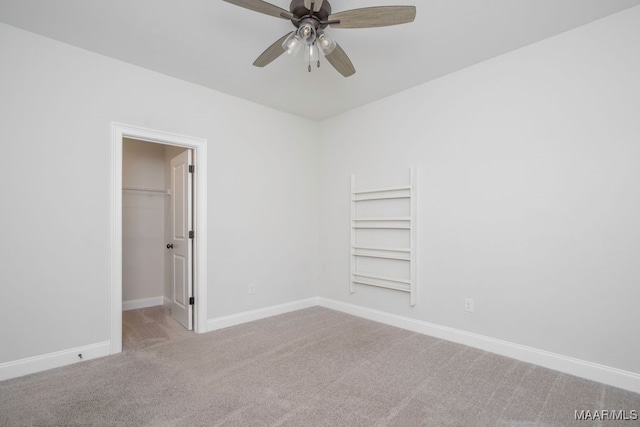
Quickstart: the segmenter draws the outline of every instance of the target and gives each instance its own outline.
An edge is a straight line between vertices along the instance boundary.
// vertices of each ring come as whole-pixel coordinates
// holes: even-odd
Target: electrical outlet
[[[474,312],[474,303],[473,299],[467,298],[464,301],[464,311],[469,312]]]
[[[252,295],[255,294],[255,285],[253,284],[249,284],[248,287],[248,294]]]

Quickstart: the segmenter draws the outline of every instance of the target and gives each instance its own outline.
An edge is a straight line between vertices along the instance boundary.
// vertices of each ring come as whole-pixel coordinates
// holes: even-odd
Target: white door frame
[[[110,267],[109,271],[110,297],[110,354],[120,353],[122,349],[122,184],[123,138],[128,138],[161,144],[178,146],[192,149],[194,154],[195,173],[193,185],[195,198],[194,215],[195,236],[194,249],[194,320],[194,332],[199,333],[207,332],[207,196],[206,188],[207,176],[207,140],[113,122],[111,136],[110,217]]]

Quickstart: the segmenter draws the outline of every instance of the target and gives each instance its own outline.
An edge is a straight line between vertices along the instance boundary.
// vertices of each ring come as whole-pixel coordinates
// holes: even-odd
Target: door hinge
[[[189,239],[193,239],[194,237],[194,231],[189,231]]]
[[[194,301],[195,301],[193,296],[189,298],[189,305],[194,305]]]
[[[195,166],[193,165],[189,165],[188,170],[189,173],[194,173],[195,171]]]

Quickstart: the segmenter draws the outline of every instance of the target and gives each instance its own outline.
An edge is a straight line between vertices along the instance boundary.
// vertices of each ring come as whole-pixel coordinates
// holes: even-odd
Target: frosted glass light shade
[[[289,54],[293,56],[296,56],[303,46],[304,43],[300,39],[294,32],[288,37],[286,38],[282,45],[283,49]]]
[[[318,49],[315,44],[308,45],[308,54],[306,55],[309,62],[316,62],[318,59]]]
[[[318,35],[317,40],[317,44],[319,48],[325,56],[329,54],[335,50],[336,46],[336,42],[328,36],[323,32]]]

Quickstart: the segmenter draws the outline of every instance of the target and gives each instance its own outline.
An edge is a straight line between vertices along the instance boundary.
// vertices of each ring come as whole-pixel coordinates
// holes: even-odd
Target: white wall
[[[188,83],[0,24],[0,133],[5,161],[0,182],[3,197],[1,217],[8,242],[1,250],[0,282],[4,293],[0,301],[0,364],[109,340],[109,162],[112,121],[208,139],[208,277],[208,313],[210,318],[307,298],[317,294],[317,230],[318,142],[308,131],[315,123]],[[248,282],[256,283],[256,295],[247,295]]]
[[[640,54],[640,7],[636,8],[480,64],[323,122],[321,210],[321,273],[320,296],[451,327],[629,371],[640,373],[640,261]],[[355,172],[365,185],[406,182],[410,164],[419,168],[418,271],[418,305],[410,309],[408,294],[376,288],[358,287],[356,294],[349,295],[349,175]],[[463,312],[463,298],[475,299],[475,314]]]
[[[123,215],[122,220],[123,234],[122,289],[123,301],[163,297],[165,290],[165,253],[168,252],[165,247],[165,204],[170,197],[158,192],[131,191],[126,189],[150,189],[163,190],[170,187],[165,186],[165,146],[148,142],[125,139],[123,146]]]

